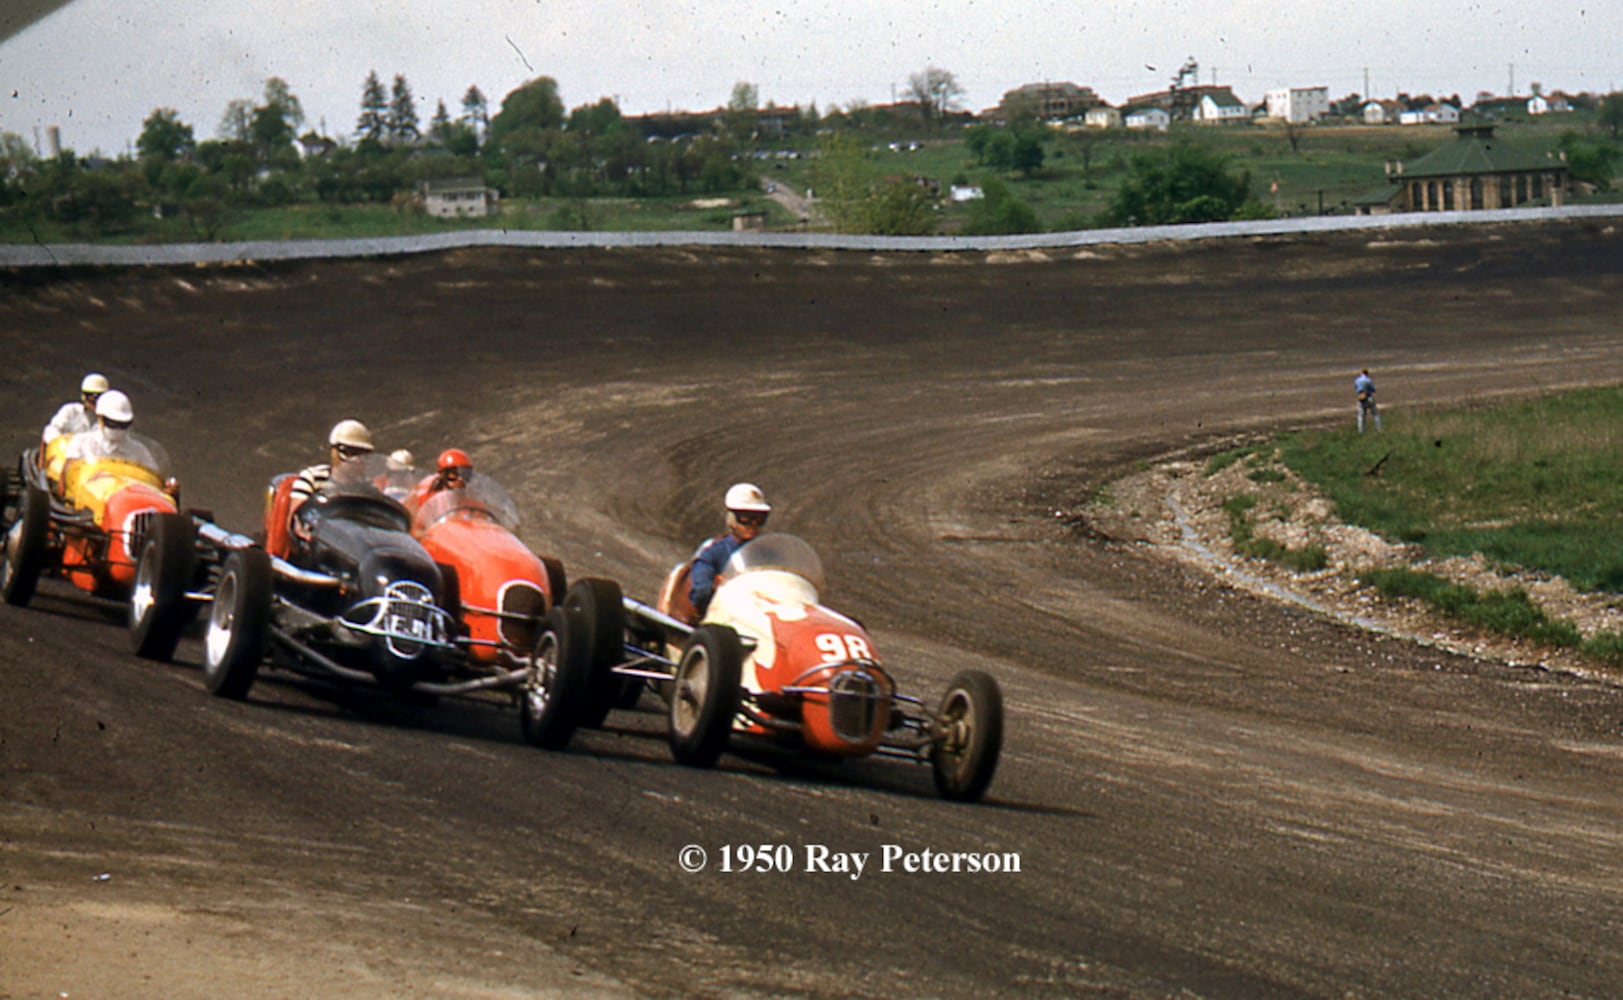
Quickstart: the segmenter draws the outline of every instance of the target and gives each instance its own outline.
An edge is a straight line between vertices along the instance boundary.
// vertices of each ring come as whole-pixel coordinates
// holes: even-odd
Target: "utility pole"
[[[1371,96],[1369,86],[1369,70],[1367,66],[1363,70],[1364,76],[1364,85],[1362,97],[1366,101],[1370,100]]]
[[[1514,70],[1514,63],[1509,63],[1509,74],[1508,89],[1505,96],[1510,97],[1515,97]]]

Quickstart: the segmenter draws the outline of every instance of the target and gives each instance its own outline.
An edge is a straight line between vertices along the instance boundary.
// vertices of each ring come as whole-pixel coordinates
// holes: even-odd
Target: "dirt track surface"
[[[1378,375],[1387,412],[1623,380],[1623,235],[1610,226],[1577,223],[1229,241],[1006,256],[760,251],[484,251],[338,264],[0,275],[0,423],[16,451],[93,367],[133,394],[140,427],[169,445],[190,502],[243,532],[254,527],[267,477],[315,461],[330,423],[357,415],[391,448],[465,447],[518,498],[532,546],[650,600],[666,568],[719,528],[719,493],[736,478],[760,482],[777,504],[773,525],[811,539],[829,564],[829,603],[865,621],[905,691],[933,701],[952,672],[974,666],[999,677],[1009,708],[1004,760],[984,805],[938,801],[926,769],[891,761],[815,767],[772,755],[727,756],[715,772],[672,765],[649,702],[553,755],[523,745],[513,712],[475,706],[405,707],[265,676],[244,705],[206,696],[194,638],[171,666],[135,660],[117,612],[51,585],[26,610],[0,606],[0,997],[706,995],[1223,997],[1616,996],[1623,957],[1623,692],[1608,683],[1475,661],[1351,630],[1079,531],[1076,515],[1096,489],[1143,460],[1255,432],[1351,417],[1351,374],[1366,364]],[[876,872],[884,844],[915,851],[1018,852],[1018,874]],[[725,846],[790,844],[795,872],[718,872]],[[806,847],[875,854],[862,878],[802,871]],[[677,855],[689,843],[709,851],[710,868],[686,874]]]

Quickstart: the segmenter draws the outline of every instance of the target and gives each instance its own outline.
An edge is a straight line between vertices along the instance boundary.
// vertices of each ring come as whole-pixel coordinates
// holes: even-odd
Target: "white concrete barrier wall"
[[[461,230],[439,234],[351,240],[304,240],[114,246],[83,244],[0,244],[0,267],[143,266],[218,264],[252,261],[352,258],[404,255],[474,247],[509,247],[551,249],[708,246],[908,252],[977,252],[1058,249],[1100,245],[1329,232],[1623,217],[1623,204],[1359,216],[1323,216],[1251,221],[1140,227],[1007,236],[950,236],[894,237],[815,233],[653,232],[575,232],[495,229]]]

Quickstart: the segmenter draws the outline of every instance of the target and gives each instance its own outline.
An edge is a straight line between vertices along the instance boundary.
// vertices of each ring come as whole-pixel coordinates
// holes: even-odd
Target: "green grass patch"
[[[1623,666],[1623,634],[1608,631],[1597,633],[1583,643],[1581,649],[1587,656],[1612,666]]]
[[[1483,593],[1431,574],[1404,568],[1371,570],[1361,575],[1360,579],[1386,597],[1417,599],[1450,616],[1499,634],[1528,639],[1548,645],[1574,648],[1582,643],[1580,633],[1571,623],[1550,618],[1531,602],[1525,591],[1518,589]]]
[[[1312,545],[1296,549],[1256,534],[1249,515],[1258,503],[1258,498],[1250,494],[1236,494],[1226,499],[1221,506],[1228,519],[1231,541],[1237,554],[1250,558],[1258,558],[1288,566],[1299,572],[1310,572],[1322,569],[1328,564],[1328,554],[1322,546]]]
[[[1237,462],[1257,452],[1258,445],[1253,444],[1232,448],[1212,456],[1208,459],[1204,469],[1204,474],[1208,477],[1215,475]]]
[[[1623,592],[1623,388],[1611,387],[1499,406],[1433,413],[1388,413],[1385,432],[1360,435],[1350,428],[1290,434],[1281,439],[1281,459],[1300,476],[1322,488],[1337,505],[1342,519],[1395,539],[1420,544],[1429,554],[1467,556],[1479,552],[1496,563],[1561,575],[1582,591]]]

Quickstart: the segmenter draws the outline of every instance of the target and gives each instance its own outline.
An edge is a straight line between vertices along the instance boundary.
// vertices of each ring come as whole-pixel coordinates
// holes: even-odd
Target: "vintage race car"
[[[398,694],[454,696],[499,692],[518,702],[525,736],[538,745],[553,746],[560,731],[534,726],[537,673],[562,669],[584,677],[590,665],[586,646],[566,647],[566,633],[587,634],[579,612],[553,604],[566,582],[561,564],[534,556],[511,532],[518,514],[497,484],[486,479],[477,491],[443,491],[413,504],[416,514],[404,507],[379,459],[340,468],[330,483],[294,509],[294,475],[278,476],[268,490],[262,543],[200,518],[191,525],[195,548],[194,567],[184,581],[165,576],[161,536],[151,538],[141,565],[154,567],[152,615],[164,615],[190,603],[210,606],[204,633],[204,672],[207,689],[222,697],[245,698],[264,664],[339,682],[373,684]]]
[[[470,660],[484,664],[519,664],[529,659],[548,611],[563,598],[567,578],[560,561],[538,555],[518,538],[520,516],[512,500],[495,480],[484,474],[470,473],[461,487],[417,494],[406,502],[412,514],[411,531],[438,565],[446,584],[446,605],[454,611],[461,625],[461,641]]]
[[[42,448],[25,450],[14,470],[0,471],[0,536],[4,537],[5,557],[0,564],[0,593],[8,604],[28,605],[42,576],[58,577],[95,596],[131,602],[132,610],[145,599],[137,560],[162,523],[172,535],[190,520],[178,512],[178,485],[168,472],[168,458],[161,446],[146,436],[130,432],[127,439],[140,459],[109,457],[69,460],[63,455],[69,438],[59,437]],[[141,629],[135,635],[136,650],[152,655],[171,655],[183,623],[156,622],[161,627]],[[178,536],[166,550],[180,560],[190,551],[190,539]],[[175,566],[175,574],[190,573],[190,565]]]
[[[1002,696],[995,679],[980,670],[963,671],[952,679],[936,710],[900,692],[863,626],[820,603],[824,572],[815,550],[800,538],[782,533],[758,536],[733,554],[703,618],[695,623],[685,595],[688,563],[672,569],[656,607],[627,598],[606,581],[580,581],[568,600],[582,615],[566,627],[587,627],[593,668],[579,693],[569,688],[576,678],[563,672],[550,676],[571,708],[589,714],[622,700],[622,685],[629,680],[651,684],[667,698],[669,744],[678,762],[711,767],[735,737],[764,740],[829,757],[880,755],[931,763],[938,792],[951,800],[978,801],[990,783],[999,758],[1003,728]],[[611,654],[604,636],[623,635],[623,645]]]

